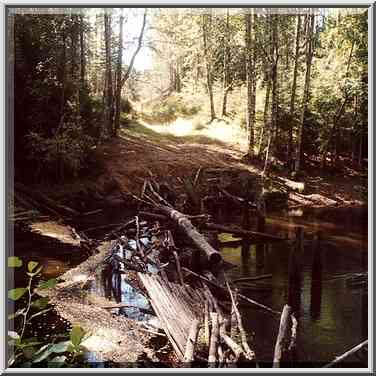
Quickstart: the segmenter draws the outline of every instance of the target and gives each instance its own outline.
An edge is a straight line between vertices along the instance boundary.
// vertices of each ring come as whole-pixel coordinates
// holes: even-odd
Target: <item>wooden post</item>
[[[197,340],[199,329],[199,320],[195,319],[192,322],[192,324],[190,329],[186,347],[184,358],[184,362],[185,362],[187,367],[190,367],[192,362],[194,361],[194,351]]]
[[[211,312],[212,329],[210,341],[209,353],[208,362],[208,366],[212,368],[215,367],[217,358],[216,356],[217,352],[218,343],[219,329],[218,318],[218,314],[214,312]]]
[[[287,338],[289,330],[290,319],[290,315],[292,310],[289,305],[285,305],[282,312],[277,340],[275,346],[273,362],[273,368],[280,368],[280,362],[283,360],[284,354],[287,349]]]

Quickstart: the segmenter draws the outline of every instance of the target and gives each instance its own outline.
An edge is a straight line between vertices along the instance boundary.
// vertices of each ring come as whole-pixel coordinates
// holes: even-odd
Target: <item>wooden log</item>
[[[245,356],[244,352],[241,346],[240,346],[231,338],[227,335],[225,334],[221,334],[221,338],[226,345],[231,349],[235,356],[236,360],[237,361],[242,355]]]
[[[183,286],[184,286],[184,278],[181,270],[181,266],[180,262],[179,257],[176,251],[173,251],[173,255],[175,259],[177,272],[179,279],[180,284]]]
[[[231,304],[231,321],[230,334],[231,338],[235,338],[238,332],[238,329],[236,316],[234,306],[237,306],[237,291],[236,289],[233,293],[233,297],[235,304]]]
[[[274,353],[273,364],[273,368],[279,368],[284,353],[286,349],[287,334],[289,329],[290,315],[292,310],[289,305],[285,305],[282,312],[280,322],[279,330],[275,346]]]
[[[216,358],[218,343],[219,330],[218,319],[218,314],[212,311],[210,317],[211,315],[212,328],[210,342],[209,350],[208,363],[208,367],[212,368],[216,366],[217,356]]]
[[[262,304],[250,298],[239,293],[238,296],[245,301],[252,304],[264,309],[265,310],[276,315],[280,316],[281,312],[274,310],[273,309]],[[214,282],[211,281],[201,275],[194,272],[184,267],[181,269],[207,282],[211,285],[219,289],[224,292],[228,291],[227,290],[227,289]]]
[[[203,223],[203,227],[208,229],[215,230],[222,232],[229,233],[239,236],[249,238],[253,241],[273,242],[276,241],[285,241],[289,239],[283,238],[279,236],[269,234],[261,232],[246,230],[232,226],[228,226],[212,223]]]
[[[202,234],[198,232],[189,219],[185,215],[178,211],[168,206],[162,205],[158,205],[157,208],[165,214],[169,216],[177,225],[179,229],[183,231],[186,235],[198,249],[205,253],[210,265],[215,265],[219,263],[222,259],[221,254],[210,245]]]
[[[241,316],[239,311],[237,307],[231,290],[229,285],[227,281],[226,280],[226,284],[230,295],[237,321],[238,327],[240,333],[242,345],[244,349],[245,353],[247,359],[252,360],[256,359],[255,358],[255,354],[250,348],[247,341],[247,336],[243,326]]]
[[[162,222],[168,221],[168,217],[164,215],[150,212],[144,211],[139,211],[138,213],[140,217],[146,218],[150,218],[155,220],[164,221]]]
[[[192,362],[194,361],[194,352],[198,336],[199,330],[199,320],[195,319],[192,322],[188,338],[184,356],[184,363],[185,361],[187,367],[190,367]]]
[[[329,368],[342,361],[351,355],[354,354],[363,348],[368,345],[368,339],[364,341],[351,349],[343,354],[337,357],[331,362],[324,366],[323,368]]]
[[[66,216],[71,217],[79,216],[80,214],[79,212],[65,205],[60,204],[52,199],[41,193],[36,191],[33,191],[19,182],[14,182],[14,188],[19,191],[30,197],[35,201],[36,201],[43,207],[50,210],[52,209],[53,211],[59,213],[62,217]]]
[[[266,279],[272,278],[272,274],[263,274],[265,275],[261,275],[252,277],[245,277],[236,279],[232,281],[233,283],[242,282],[253,281],[257,280]]]
[[[208,347],[209,345],[210,338],[209,319],[209,304],[207,300],[205,300],[204,313],[204,328],[205,342]]]

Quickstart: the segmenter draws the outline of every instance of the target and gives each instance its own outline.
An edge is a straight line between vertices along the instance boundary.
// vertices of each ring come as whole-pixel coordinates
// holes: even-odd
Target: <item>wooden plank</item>
[[[142,273],[138,273],[139,277],[146,289],[151,301],[151,304],[161,322],[162,326],[178,357],[182,361],[184,361],[184,356],[189,335],[192,325],[193,320],[201,321],[203,313],[202,309],[204,302],[199,294],[187,285],[182,285],[164,281],[159,275],[151,275]]]

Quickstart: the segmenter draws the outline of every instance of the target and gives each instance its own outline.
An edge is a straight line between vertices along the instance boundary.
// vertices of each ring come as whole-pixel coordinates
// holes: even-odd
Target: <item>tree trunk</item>
[[[303,161],[302,154],[302,146],[304,126],[305,117],[308,105],[309,99],[310,83],[311,69],[313,54],[313,46],[314,40],[313,36],[314,30],[314,15],[306,15],[310,18],[307,21],[307,29],[306,52],[306,68],[305,77],[304,92],[302,102],[302,108],[298,131],[297,145],[296,149],[295,172],[298,172],[300,169]]]
[[[84,35],[84,21],[82,13],[80,16],[80,88],[79,92],[80,100],[79,98],[80,106],[80,110],[81,118],[83,115],[83,103],[84,97],[83,99],[85,88],[86,64],[85,60],[85,56]]]
[[[278,123],[278,16],[275,15],[271,16],[272,28],[272,65],[271,69],[272,91],[272,102],[271,131],[270,142],[273,147],[274,151],[278,150],[279,145],[277,141],[276,136],[278,126],[277,121]]]
[[[271,82],[268,74],[267,80],[267,84],[265,96],[265,102],[263,116],[263,125],[261,131],[261,132],[259,139],[258,154],[260,157],[263,144],[263,140],[264,134],[266,129],[268,129],[268,115],[270,100]]]
[[[114,136],[117,136],[120,126],[120,119],[121,107],[120,109],[121,101],[121,92],[122,64],[123,40],[123,28],[124,20],[123,11],[121,10],[119,21],[119,30],[118,49],[116,77],[116,82],[115,105],[115,109],[114,132]]]
[[[299,57],[300,44],[301,22],[301,18],[298,14],[297,18],[296,39],[295,51],[294,62],[294,69],[292,86],[291,90],[290,109],[290,119],[291,123],[289,127],[289,132],[288,153],[288,161],[290,162],[292,158],[293,144],[293,122],[295,110],[295,104],[296,86],[298,73]]]
[[[112,76],[111,41],[111,17],[105,12],[104,18],[105,34],[104,32],[105,42],[106,69],[106,88],[105,93],[106,91],[105,100],[106,105],[105,112],[106,116],[105,117],[105,122],[107,129],[108,134],[110,137],[113,133],[113,89]]]
[[[253,42],[252,27],[253,29],[252,20],[252,13],[245,13],[245,30],[246,62],[246,75],[247,97],[246,119],[248,138],[248,156],[252,159],[254,152],[254,115],[255,113],[254,108],[255,104],[254,97],[254,63],[253,59],[254,55],[253,48],[254,50]]]
[[[227,99],[228,93],[230,89],[229,75],[230,57],[230,42],[229,19],[229,9],[227,9],[226,18],[226,25],[225,46],[224,50],[223,71],[223,92],[222,113],[222,117],[226,116],[227,114]]]
[[[206,81],[209,98],[210,103],[210,107],[211,121],[212,121],[216,118],[215,111],[214,103],[213,88],[213,81],[211,69],[211,49],[209,43],[210,30],[211,26],[212,18],[211,14],[207,15],[204,14],[202,17],[204,51],[206,67]]]

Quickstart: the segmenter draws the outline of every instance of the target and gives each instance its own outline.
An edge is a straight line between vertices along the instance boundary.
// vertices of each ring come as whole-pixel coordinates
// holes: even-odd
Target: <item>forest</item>
[[[14,170],[8,201],[8,239],[13,248],[8,253],[8,367],[222,367],[309,367],[368,367],[368,263],[367,259],[368,99],[368,10],[362,8],[65,8],[7,8],[7,51],[8,133]]]

